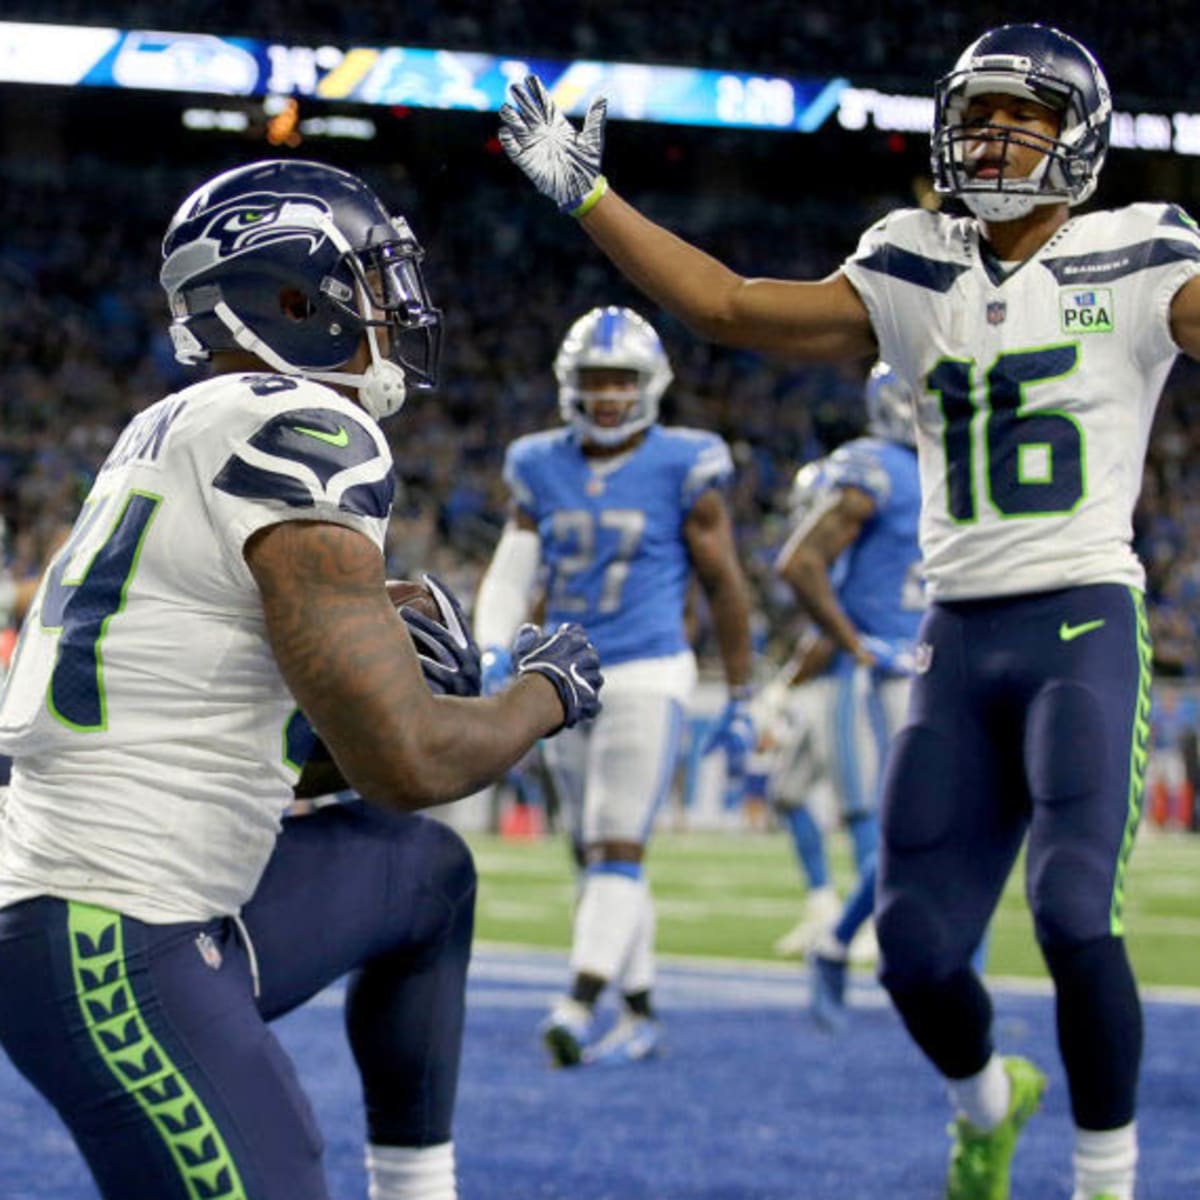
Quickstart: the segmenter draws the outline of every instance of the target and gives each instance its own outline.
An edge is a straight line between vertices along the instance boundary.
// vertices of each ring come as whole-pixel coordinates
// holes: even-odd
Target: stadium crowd
[[[186,166],[115,166],[111,161],[73,157],[69,174],[5,162],[0,204],[6,235],[0,242],[0,509],[8,525],[10,569],[18,577],[35,574],[126,418],[159,395],[194,378],[173,360],[160,292],[145,267],[157,261],[162,211],[191,186],[197,171]],[[550,360],[569,320],[596,303],[644,303],[579,242],[576,230],[513,198],[502,178],[418,195],[404,176],[383,172],[374,182],[411,220],[430,252],[426,275],[446,317],[442,383],[434,399],[416,398],[390,429],[402,489],[391,568],[400,577],[430,565],[471,596],[506,514],[499,470],[504,448],[513,437],[544,425],[557,406]],[[787,495],[796,466],[828,451],[861,425],[861,369],[795,367],[706,346],[662,314],[650,314],[662,330],[677,378],[664,401],[665,420],[718,430],[731,442],[739,470],[732,503],[743,557],[757,592],[761,638],[779,658],[796,629],[786,594],[772,578],[770,564],[785,532]],[[1200,370],[1181,363],[1161,403],[1137,525],[1137,547],[1148,568],[1158,671],[1173,676],[1200,676]],[[643,197],[650,208],[731,260],[760,273],[795,275],[830,271],[874,214],[876,199],[849,204],[815,198],[799,205],[738,197],[737,221],[720,205],[664,192]]]

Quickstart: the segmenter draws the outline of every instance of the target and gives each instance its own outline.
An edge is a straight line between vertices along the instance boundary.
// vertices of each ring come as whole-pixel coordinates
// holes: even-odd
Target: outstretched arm
[[[606,105],[602,99],[594,102],[579,130],[566,119],[535,75],[510,89],[511,103],[501,108],[500,140],[507,154],[543,194],[580,220],[589,235],[638,288],[709,340],[814,361],[832,361],[865,357],[877,351],[867,308],[841,271],[813,283],[745,278],[647,218],[613,192],[601,172]]]
[[[698,335],[714,342],[781,354],[808,361],[835,361],[865,357],[878,352],[867,309],[848,279],[839,271],[820,281],[805,282],[742,277],[711,256],[653,222],[610,189],[579,221],[594,242],[641,291],[685,322]]]

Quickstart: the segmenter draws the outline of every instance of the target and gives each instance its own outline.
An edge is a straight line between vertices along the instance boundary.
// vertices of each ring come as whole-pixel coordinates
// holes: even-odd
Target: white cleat
[[[858,965],[873,965],[878,961],[879,949],[873,921],[869,921],[860,928],[851,941],[848,950],[848,958],[851,963]]]
[[[657,1019],[630,1013],[623,1013],[611,1031],[593,1045],[586,1047],[583,1052],[583,1063],[590,1065],[620,1065],[644,1060],[659,1053],[663,1037],[661,1024]]]
[[[774,952],[781,957],[802,958],[807,954],[820,936],[828,931],[837,921],[841,912],[841,902],[831,885],[811,891],[807,896],[802,917],[795,927],[778,939],[774,945]]]

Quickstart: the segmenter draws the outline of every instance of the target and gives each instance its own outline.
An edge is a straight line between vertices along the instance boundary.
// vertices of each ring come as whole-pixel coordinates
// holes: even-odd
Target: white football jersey
[[[299,767],[289,756],[288,732],[295,709],[267,641],[260,594],[242,554],[247,539],[259,529],[288,520],[335,522],[360,531],[381,548],[394,489],[391,454],[378,425],[360,408],[325,386],[289,377],[258,375],[216,377],[170,396],[133,418],[101,469],[68,541],[49,566],[24,625],[0,710],[0,751],[15,757],[11,788],[0,810],[0,905],[42,893],[106,906],[150,923],[175,922],[235,913],[251,895],[271,852]]]
[[[1192,220],[1174,205],[1143,204],[1071,217],[1031,259],[1010,269],[990,258],[975,220],[916,210],[896,211],[868,230],[843,269],[870,312],[882,359],[894,368],[916,397],[922,504],[920,536],[926,578],[933,600],[989,597],[1103,582],[1143,586],[1144,570],[1132,550],[1132,513],[1140,491],[1146,445],[1159,394],[1178,350],[1169,332],[1169,306],[1178,288],[1200,272],[1200,236]]]

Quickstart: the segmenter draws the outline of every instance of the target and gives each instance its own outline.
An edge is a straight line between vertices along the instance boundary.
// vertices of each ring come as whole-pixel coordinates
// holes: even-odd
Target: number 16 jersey
[[[1133,510],[1140,491],[1144,458],[1155,406],[1178,349],[1169,332],[1169,308],[1177,289],[1200,272],[1200,236],[1193,221],[1174,205],[1142,204],[1070,218],[1028,261],[1004,265],[991,256],[975,220],[916,210],[895,211],[867,231],[843,270],[869,310],[881,355],[910,387],[914,396],[923,502],[920,535],[926,582],[933,600],[991,597],[1106,582],[1142,587],[1145,573],[1131,547]]]

